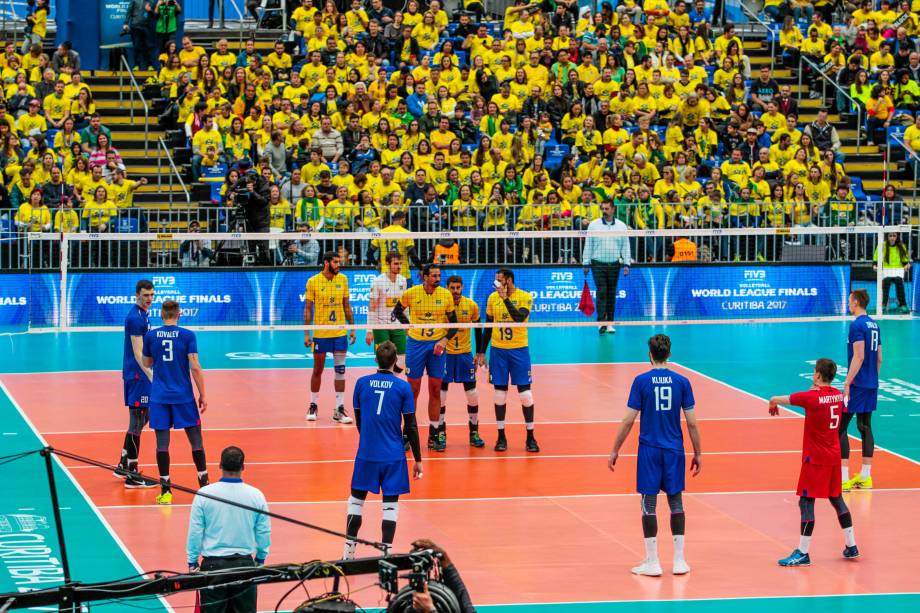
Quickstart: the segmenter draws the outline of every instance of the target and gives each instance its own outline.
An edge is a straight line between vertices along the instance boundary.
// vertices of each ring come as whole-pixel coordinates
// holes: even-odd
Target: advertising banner
[[[0,329],[9,329],[26,330],[29,326],[38,327],[48,327],[58,325],[59,286],[59,275],[46,273],[40,274],[15,273],[0,275]]]
[[[912,313],[920,311],[920,276],[920,263],[915,263],[912,265],[911,278],[912,284],[911,301],[910,305]]]

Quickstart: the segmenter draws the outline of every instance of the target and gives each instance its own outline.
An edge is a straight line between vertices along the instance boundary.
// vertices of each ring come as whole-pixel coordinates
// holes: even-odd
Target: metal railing
[[[173,192],[174,180],[177,180],[184,194],[186,203],[191,203],[191,195],[183,179],[181,174],[174,161],[170,150],[162,137],[158,137],[157,142],[157,182],[158,188],[162,189],[163,182],[162,163],[164,153],[170,170],[169,175],[169,201],[171,205],[174,201]]]
[[[226,251],[227,257],[210,259],[225,265],[251,264],[288,265],[290,246],[302,238],[289,218],[273,216],[271,232],[245,241],[236,232],[252,231],[252,226],[237,225],[237,216],[246,217],[230,207],[201,207],[181,204],[164,209],[119,209],[103,220],[83,220],[83,227],[95,233],[80,241],[78,233],[69,243],[68,262],[69,269],[109,268],[120,269],[155,265],[164,268],[190,266],[184,242],[194,237],[197,253]],[[686,232],[697,245],[699,261],[752,263],[784,261],[837,262],[871,265],[881,227],[874,216],[880,213],[882,221],[891,218],[881,202],[858,203],[850,225],[833,226],[827,206],[804,225],[795,225],[786,219],[781,226],[763,226],[761,215],[728,215],[729,210],[699,217],[695,223],[667,223],[664,230],[646,229],[628,238],[633,260],[645,263],[667,263],[675,240]],[[525,205],[509,210],[505,226],[488,228],[478,221],[475,226],[456,225],[449,216],[443,219],[426,216],[427,208],[411,207],[407,231],[435,233],[415,237],[415,244],[422,261],[433,261],[439,237],[455,231],[462,265],[579,265],[583,258],[585,224],[579,218],[569,218],[565,226],[554,227],[541,216],[536,232],[524,228],[511,233],[523,218],[534,218]],[[53,240],[28,241],[28,232],[38,227],[14,227],[3,237],[5,246],[0,257],[0,269],[56,269],[62,257]],[[370,265],[371,237],[379,228],[362,229],[353,225],[341,231],[315,232],[302,242],[311,244],[314,255],[343,246],[349,255],[346,261],[352,265]],[[917,258],[919,225],[895,225],[913,258]],[[204,231],[184,236],[193,220]],[[618,216],[630,218],[639,208],[626,207]],[[910,215],[903,216],[886,223],[910,224]],[[153,240],[132,235],[139,232],[157,237]],[[269,257],[258,260],[252,254],[269,253]],[[14,212],[0,212],[0,218],[11,218]]]
[[[912,198],[917,199],[918,184],[918,170],[920,170],[920,156],[909,147],[903,139],[903,133],[899,134],[894,132],[890,132],[886,141],[886,154],[884,162],[885,172],[886,179],[890,177],[892,150],[892,143],[896,144],[904,151],[906,158],[905,162],[910,170],[913,178],[912,185]]]
[[[149,128],[150,116],[149,107],[143,95],[143,92],[136,80],[134,73],[126,58],[125,54],[120,54],[120,62],[124,70],[119,75],[119,101],[124,102],[124,72],[127,72],[131,86],[129,90],[130,98],[130,116],[133,123],[135,115],[135,94],[140,101],[144,110],[144,150],[145,154],[149,153]]]
[[[743,12],[749,17],[753,19],[756,24],[764,28],[765,34],[767,38],[771,38],[772,30],[771,25],[759,17],[755,11],[750,8],[742,1],[740,5]],[[776,49],[776,39],[774,38],[769,42],[771,43],[770,54],[770,65],[771,73],[775,65]],[[725,3],[723,1],[723,8]]]
[[[243,47],[244,31],[244,19],[245,17],[243,12],[237,4],[236,0],[227,0],[236,13],[239,19],[239,47],[241,51]],[[224,13],[223,8],[221,5],[220,16],[220,28],[224,29]]]
[[[809,65],[812,69],[817,77],[821,79],[823,84],[822,89],[822,100],[826,100],[827,96],[827,85],[829,84],[852,105],[856,109],[857,121],[857,134],[856,139],[857,155],[860,151],[863,125],[862,116],[862,107],[848,92],[825,73],[811,60],[800,54],[799,59],[798,82],[798,100],[801,101],[802,95],[803,63]]]

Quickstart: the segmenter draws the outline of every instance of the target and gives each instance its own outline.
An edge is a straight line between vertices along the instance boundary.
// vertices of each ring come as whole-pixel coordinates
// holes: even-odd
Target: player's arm
[[[355,425],[360,435],[361,424],[360,403],[360,392],[359,387],[360,386],[356,385],[353,394],[353,405],[354,419]]]
[[[343,309],[346,321],[350,326],[354,326],[354,316],[352,307],[348,296],[347,295],[343,297]],[[349,332],[349,340],[352,345],[356,342],[356,333],[354,329],[350,329]]]
[[[448,328],[446,335],[443,339],[442,345],[446,347],[447,343],[455,337],[458,332],[458,328]],[[456,312],[452,311],[446,314],[449,323],[458,323]]]
[[[197,353],[189,353],[188,358],[190,367],[190,371],[199,395],[198,402],[200,408],[200,412],[203,413],[207,410],[207,405],[205,388],[204,375]]]
[[[314,313],[313,308],[313,302],[311,299],[307,298],[304,303],[304,309],[303,322],[306,327],[312,325]],[[312,342],[311,332],[308,330],[304,330],[304,344],[307,349],[311,348]]]
[[[849,398],[849,389],[854,379],[863,365],[865,356],[865,340],[853,341],[853,356],[849,365],[847,375],[844,384],[844,395]]]
[[[152,357],[150,365],[146,364],[146,360],[143,354],[143,336],[135,335],[130,336],[134,358],[150,382],[153,378],[153,373],[151,368],[152,364]]]
[[[142,355],[143,359],[142,363],[142,367],[149,369],[153,366],[154,361],[151,350],[150,343],[147,336],[145,336],[142,341]]]
[[[770,415],[775,416],[779,414],[779,405],[791,405],[790,396],[774,396],[769,399],[769,411]]]
[[[879,344],[877,350],[877,370],[879,374],[880,374],[882,363],[882,348],[881,344]]]
[[[608,462],[608,467],[613,472],[618,458],[619,451],[626,439],[629,435],[637,417],[640,411],[627,406],[627,410],[622,419],[620,424]]]
[[[369,301],[367,317],[367,322],[369,326],[372,326],[379,323],[377,315],[377,309],[380,305],[380,298],[379,285],[372,283],[369,295]],[[373,330],[369,328],[366,332],[365,341],[367,345],[373,346]]]
[[[514,306],[509,297],[506,296],[502,298],[503,303],[509,314],[513,322],[520,323],[526,321],[530,311],[526,308],[518,308]]]
[[[695,412],[692,408],[683,412],[686,420],[688,432],[694,452],[694,455],[691,461],[691,472],[692,476],[697,476],[701,470],[701,439]]]
[[[485,327],[481,330],[481,334],[477,338],[477,354],[484,355],[491,340],[493,327]],[[486,323],[493,323],[494,319],[492,316],[486,315]]]
[[[392,312],[393,318],[403,324],[410,324],[409,319],[405,313],[405,307],[402,302],[401,298],[396,304]]]

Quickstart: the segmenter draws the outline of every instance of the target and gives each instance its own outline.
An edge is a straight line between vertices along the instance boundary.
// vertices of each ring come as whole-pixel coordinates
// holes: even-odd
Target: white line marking
[[[485,502],[503,502],[527,500],[560,500],[571,499],[604,498],[639,497],[635,492],[630,493],[584,494],[541,496],[489,497],[473,498],[400,498],[400,503],[458,503]],[[704,492],[684,492],[684,497],[709,496],[768,495],[785,495],[794,496],[794,490],[736,491]],[[293,505],[323,505],[330,504],[343,505],[343,499],[315,501],[270,501],[268,506]],[[147,505],[118,505],[100,506],[99,509],[136,509],[140,508],[163,509],[162,505],[151,504]],[[878,488],[868,491],[872,493],[920,492],[920,487],[915,488]],[[380,499],[368,500],[368,504],[380,504]],[[192,504],[175,504],[171,507],[190,507]],[[863,495],[851,491],[848,495]]]
[[[894,417],[894,415],[892,414],[880,414],[880,417]]]
[[[879,593],[860,593],[804,595],[797,594],[778,596],[742,596],[707,598],[673,598],[655,601],[665,603],[725,601],[748,600],[762,600],[808,598],[866,598],[896,596],[918,596],[920,592],[883,592]],[[512,603],[485,605],[485,607],[517,607],[559,605],[593,605],[600,604],[619,605],[625,603],[648,603],[647,599],[643,600],[634,599],[630,600],[604,601],[572,601],[528,603]]]
[[[144,569],[140,565],[102,514],[99,508],[94,503],[73,475],[63,463],[58,456],[54,455],[54,460],[60,469],[68,478],[89,507],[108,532],[138,573],[144,573]],[[0,390],[7,398],[43,446],[48,446],[47,442],[17,402],[4,383],[0,380]],[[175,613],[171,605],[162,597],[157,597],[166,610]]]
[[[354,427],[331,423],[327,424],[306,424],[295,426],[256,426],[220,427],[208,427],[203,430],[209,432],[228,431],[232,432],[241,431],[270,430],[300,430],[307,431],[317,429],[337,429],[350,430]],[[773,417],[768,416],[758,417],[736,417],[698,418],[697,421],[713,422],[754,421],[773,421],[802,419],[800,415],[796,415]],[[537,426],[568,425],[595,424],[618,424],[621,420],[610,420],[560,421],[537,421]],[[125,434],[123,429],[113,430],[59,431],[50,431],[43,433],[50,436],[59,435],[114,434]],[[461,422],[447,422],[447,426],[459,428],[467,426],[467,421]],[[524,425],[523,421],[507,421],[506,424],[510,426],[517,426]],[[480,420],[479,425],[484,426],[494,426],[495,422]]]
[[[699,376],[715,382],[746,395],[766,403],[769,401],[762,397],[710,376],[679,363],[675,362],[671,363]],[[911,458],[876,444],[876,448],[913,464],[920,465],[920,461]],[[785,407],[781,407],[786,411],[801,418],[805,417]],[[854,436],[850,435],[850,438],[857,440]]]
[[[515,456],[515,455],[486,456],[478,457],[473,456],[463,457],[426,457],[424,462],[475,461],[533,460],[556,459],[589,459],[608,458],[609,454],[576,454],[568,455],[562,454],[552,455],[536,454]],[[246,462],[246,466],[254,466],[263,465],[270,466],[293,465],[334,464],[346,463],[350,464],[354,462],[354,458],[346,458],[344,459],[275,461]],[[733,451],[707,452],[706,456],[761,455],[770,455],[801,454],[801,450],[765,450],[761,451]],[[68,464],[69,469],[99,469],[95,466],[78,464],[74,465]],[[171,462],[170,466],[194,467],[194,463],[179,463]],[[140,467],[156,467],[156,463],[141,463]],[[637,457],[637,454],[619,454],[620,457]]]

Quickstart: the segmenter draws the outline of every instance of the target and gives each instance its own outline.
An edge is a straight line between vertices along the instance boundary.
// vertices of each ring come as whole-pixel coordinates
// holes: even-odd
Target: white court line
[[[452,457],[425,457],[424,462],[478,461],[533,460],[558,459],[591,459],[608,458],[610,454],[573,454],[569,455],[561,454],[551,455],[535,454],[515,456],[511,455]],[[246,466],[252,466],[265,465],[269,466],[288,465],[300,465],[353,463],[355,458],[346,458],[344,459],[276,461],[246,462]],[[762,451],[732,451],[710,452],[706,453],[707,456],[757,455],[801,454],[801,450],[764,450]],[[80,464],[67,466],[72,469],[95,469],[99,467]],[[186,467],[195,465],[191,463],[176,463],[171,462],[170,467],[181,466]],[[157,463],[142,463],[140,467],[156,467]],[[619,457],[637,457],[637,454],[619,454]]]
[[[705,374],[692,368],[676,362],[671,363],[699,376],[722,385],[768,404],[767,399]],[[920,461],[911,458],[876,444],[875,448],[914,464],[920,465]],[[782,409],[800,418],[804,418],[804,416],[786,407],[781,406]],[[854,435],[847,435],[854,440],[858,440]]]
[[[52,454],[54,460],[58,466],[67,477],[117,545],[138,573],[144,574],[144,570],[102,514],[99,508],[92,500],[70,471],[56,454]],[[31,421],[2,381],[0,381],[0,390],[7,398],[43,446],[47,447],[48,443]],[[174,612],[174,608],[161,596],[157,596],[160,603],[169,611]],[[67,526],[65,524],[65,539]]]
[[[601,498],[638,497],[636,492],[628,493],[584,494],[535,496],[485,497],[455,498],[406,498],[400,497],[399,503],[460,503],[483,502],[505,502],[527,500],[555,500]],[[795,496],[794,490],[735,491],[703,492],[683,492],[684,497],[711,496],[766,495],[786,495]],[[269,501],[269,506],[306,505],[312,506],[332,504],[337,505],[342,505],[346,498],[341,499],[313,501]],[[163,505],[150,504],[146,505],[115,505],[101,506],[98,508],[106,510],[149,508],[164,509]],[[869,493],[877,493],[920,492],[920,487],[914,488],[875,488]],[[172,504],[175,508],[190,507],[192,504]],[[377,504],[382,502],[378,499],[371,499],[367,504]],[[859,496],[863,494],[851,492],[847,495]]]
[[[294,426],[256,426],[220,427],[204,427],[203,432],[274,430],[299,430],[308,431],[318,429],[333,429],[352,430],[354,426],[335,424],[306,424]],[[801,415],[796,414],[787,416],[772,417],[768,416],[758,417],[736,417],[698,418],[697,421],[713,422],[728,421],[773,421],[802,419]],[[555,421],[536,421],[537,426],[596,424],[616,424],[621,422],[618,418],[614,420]],[[50,431],[44,433],[47,435],[74,435],[97,434],[124,434],[124,429],[112,430],[58,431]],[[468,422],[453,422],[448,421],[447,425],[451,427],[458,427],[466,426]],[[524,425],[524,421],[506,421],[506,425],[515,426]],[[495,421],[480,421],[479,426],[495,426]]]

